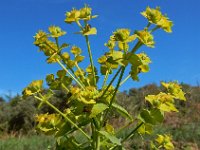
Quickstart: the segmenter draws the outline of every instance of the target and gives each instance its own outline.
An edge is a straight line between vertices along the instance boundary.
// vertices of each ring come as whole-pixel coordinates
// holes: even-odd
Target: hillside
[[[156,131],[155,134],[164,132],[171,133],[173,136],[174,143],[177,149],[196,149],[200,148],[200,87],[196,86],[191,86],[186,84],[182,84],[183,89],[186,93],[187,101],[185,102],[180,102],[176,104],[180,111],[179,113],[170,113],[166,114],[166,118],[163,123],[163,128],[159,127],[161,126],[156,127]],[[34,136],[39,134],[35,132],[34,127],[37,124],[34,120],[34,115],[38,113],[43,113],[47,112],[49,113],[53,113],[53,110],[46,106],[42,106],[40,110],[37,109],[37,103],[34,98],[30,97],[25,100],[20,97],[21,96],[17,96],[12,98],[8,103],[2,98],[0,98],[0,135],[1,139],[4,139],[0,146],[6,144],[6,141],[9,141],[9,137],[19,137]],[[122,104],[133,116],[137,117],[138,113],[143,106],[148,108],[148,103],[145,102],[144,97],[149,94],[155,94],[163,90],[161,87],[154,84],[150,84],[140,88],[133,88],[128,91],[125,91],[118,94],[117,99],[118,103]],[[59,109],[63,110],[68,107],[64,101],[69,97],[61,91],[57,91],[57,94],[51,98],[51,102],[55,104]],[[130,149],[148,149],[148,143],[142,143],[138,144],[138,138],[136,141],[133,136],[132,140],[127,142],[127,147]],[[126,120],[119,118],[119,114],[115,114],[111,122],[113,125],[118,126],[122,125]],[[142,138],[152,139],[148,135]],[[44,142],[51,143],[52,139]],[[44,144],[43,142],[39,144]]]

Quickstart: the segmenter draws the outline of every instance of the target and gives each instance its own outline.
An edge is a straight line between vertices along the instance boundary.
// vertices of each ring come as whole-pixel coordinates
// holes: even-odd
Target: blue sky
[[[174,21],[173,34],[168,34],[163,31],[159,31],[155,33],[155,37],[156,44],[154,49],[150,49],[143,46],[140,51],[145,51],[151,58],[153,63],[150,66],[150,72],[140,76],[140,82],[134,82],[131,80],[122,86],[120,90],[126,90],[133,87],[139,87],[149,83],[158,83],[162,80],[166,81],[175,80],[189,84],[196,85],[200,80],[200,17],[199,0],[176,0],[172,1],[168,0],[156,0],[152,1],[148,0],[123,0],[16,0],[1,0],[0,9],[0,66],[1,70],[0,79],[0,94],[11,90],[13,94],[20,93],[23,88],[33,80],[40,79],[44,79],[47,74],[51,73],[55,73],[57,69],[61,68],[57,65],[47,65],[45,62],[45,56],[37,51],[38,49],[33,44],[33,37],[39,29],[46,30],[51,25],[57,25],[67,31],[67,36],[62,39],[63,41],[80,46],[85,52],[86,50],[86,46],[83,37],[72,34],[79,29],[74,25],[68,25],[64,23],[65,16],[65,12],[71,10],[72,7],[81,8],[85,3],[90,5],[93,9],[93,13],[99,15],[98,18],[91,22],[91,25],[96,27],[98,31],[97,35],[90,38],[92,44],[91,47],[95,58],[97,58],[108,50],[103,45],[109,38],[109,37],[116,28],[129,28],[133,31],[142,29],[147,23],[146,19],[140,15],[140,12],[144,10],[148,6],[153,7],[160,6],[162,11],[167,14],[170,19]],[[81,65],[84,67],[88,65],[88,61],[84,64]],[[84,54],[88,57],[84,51]]]

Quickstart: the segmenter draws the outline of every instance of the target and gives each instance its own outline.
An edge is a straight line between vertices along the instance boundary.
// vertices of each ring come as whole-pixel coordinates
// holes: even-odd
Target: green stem
[[[96,150],[100,150],[100,138],[99,133],[100,132],[96,131],[96,137],[97,135],[96,140]]]
[[[90,44],[88,36],[86,35],[85,37],[87,46],[90,59],[90,63],[92,68],[93,80],[95,87],[96,85],[96,78],[94,66],[92,55],[91,48],[90,49]]]
[[[79,26],[82,31],[83,29],[83,28],[79,21],[76,21],[77,25]]]
[[[130,133],[122,140],[122,144],[124,142],[132,136],[133,136],[136,131],[143,125],[143,122],[141,123]],[[116,150],[114,149],[118,147],[118,145],[115,146],[109,149],[112,150]]]
[[[112,84],[122,69],[122,67],[120,67],[112,79],[109,84],[104,91],[100,98],[101,99],[105,94]]]
[[[95,150],[100,150],[100,138],[99,134],[100,126],[99,121],[97,117],[93,118],[92,117],[92,122],[94,126],[94,132],[93,130],[94,140],[92,141],[95,141]]]
[[[129,126],[134,122],[132,121],[126,124],[116,131],[116,135],[120,133],[121,131]]]
[[[124,72],[126,68],[124,67],[122,67],[122,70],[119,78],[114,92],[111,100],[108,108],[106,112],[105,111],[104,119],[102,123],[103,125],[104,123],[105,122],[106,122],[108,114],[111,108],[112,104],[114,101],[118,90],[120,86],[120,83],[124,74]]]
[[[93,148],[97,147],[96,146],[95,139],[94,141],[95,137],[95,129],[94,124],[95,123],[91,122],[92,135],[91,139],[93,139],[91,145],[92,143]]]
[[[91,140],[90,139],[90,136],[80,128],[70,119],[63,113],[57,108],[48,101],[44,99],[43,100],[43,96],[40,94],[42,97],[42,98],[36,96],[34,96],[35,98],[41,101],[46,103],[46,104],[52,108],[58,113],[67,121],[73,125],[75,127],[87,137],[87,139]]]
[[[52,46],[51,48],[51,44],[50,46],[46,41],[47,46],[50,48],[56,53],[63,59],[62,55],[59,53],[61,52],[57,53],[56,48],[55,50]],[[73,69],[70,67],[69,66],[64,60],[63,61],[72,73],[75,75]],[[60,51],[58,40],[58,38],[55,38],[56,43],[58,51]]]
[[[137,50],[139,48],[143,45],[139,40],[131,51],[131,53],[135,53]]]
[[[52,46],[51,48],[51,44],[50,46],[47,42],[45,42],[48,47],[50,48],[56,53],[63,59],[62,55],[59,53],[61,52],[57,53],[56,48],[55,50]],[[57,47],[58,49],[59,52],[60,50],[58,40],[58,38],[55,38]],[[73,69],[69,67],[69,65],[64,62],[66,61],[63,61],[73,74],[74,74],[74,73]]]
[[[93,141],[92,139],[92,145],[94,149],[95,150],[100,150],[100,138],[98,130],[99,128],[96,122],[95,123],[95,119],[93,118],[91,123],[92,133],[92,137]]]
[[[149,22],[146,27],[147,28],[149,28],[151,24],[150,22]]]
[[[68,92],[69,92],[69,90],[62,82],[61,86]]]
[[[57,48],[58,50],[57,54],[63,59],[62,54],[61,56],[59,43],[58,41],[58,37],[55,38]],[[70,69],[67,64],[66,64],[64,60],[63,60],[63,64],[64,62],[71,71],[71,67]],[[73,69],[72,72],[73,73],[74,73]],[[53,48],[52,47],[52,49],[53,49]]]
[[[84,86],[71,74],[61,62],[57,59],[58,64],[65,70],[76,83],[83,89],[84,89]]]
[[[59,52],[60,50],[60,49],[58,41],[58,37],[55,38],[55,39],[58,50]]]
[[[133,136],[136,131],[145,123],[141,122],[136,128],[125,137],[122,141],[122,143],[126,141],[128,139]]]
[[[130,73],[121,83],[120,81],[120,86],[126,82],[131,76]]]
[[[54,53],[57,53],[57,50],[55,49],[50,45],[46,42],[45,43],[46,45],[54,51]]]
[[[59,48],[58,38],[55,38],[56,44],[59,52],[58,53],[59,56],[63,59],[63,63],[67,64],[66,65],[72,73],[76,76],[74,73],[74,70],[64,61],[63,57],[60,52],[60,46]]]
[[[155,31],[161,27],[157,26],[155,27],[151,30],[150,29],[150,33],[154,32]]]
[[[106,76],[105,74],[103,83],[102,88],[104,88],[104,86],[105,86],[109,75],[110,69],[106,71]]]
[[[87,83],[90,87],[90,82],[89,84],[88,79],[87,81],[82,71],[76,61],[75,65],[81,74],[84,79],[84,81],[85,79]]]
[[[90,60],[91,67],[92,67],[93,80],[95,87],[96,85],[96,78],[94,66],[92,55],[90,44],[89,40],[88,35],[85,35],[86,42],[89,56]],[[84,29],[78,20],[77,22],[76,20],[77,25],[78,25],[83,32]],[[84,23],[87,24],[87,22]]]

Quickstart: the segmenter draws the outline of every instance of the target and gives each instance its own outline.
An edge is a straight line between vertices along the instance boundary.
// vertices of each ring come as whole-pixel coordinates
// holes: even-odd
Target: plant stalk
[[[106,71],[106,76],[105,74],[103,83],[102,87],[103,89],[106,84],[110,70],[110,69]]]
[[[104,118],[102,124],[103,126],[104,122],[106,122],[108,114],[111,108],[112,104],[114,101],[118,90],[120,86],[120,83],[124,74],[124,72],[126,68],[123,66],[121,71],[120,76],[117,83],[116,87],[111,100],[109,104],[109,106],[106,112],[105,113]]]
[[[59,60],[57,59],[58,64],[65,70],[76,83],[83,89],[84,89],[84,86],[71,74]]]
[[[120,86],[126,82],[131,76],[130,73],[124,80],[120,82]]]
[[[90,59],[90,63],[92,68],[93,80],[95,87],[96,85],[96,78],[94,65],[92,56],[92,52],[91,51],[89,39],[87,35],[85,37],[88,50],[89,57]]]
[[[128,139],[133,136],[136,131],[145,123],[141,122],[136,128],[125,137],[122,141],[122,143],[126,141]]]
[[[104,91],[101,96],[100,99],[104,96],[106,92],[112,84],[122,69],[122,67],[120,67],[112,79],[109,84]]]
[[[90,44],[89,40],[88,35],[85,35],[86,42],[89,56],[90,60],[90,63],[92,68],[93,80],[95,87],[96,85],[96,78],[94,66],[92,55]],[[78,20],[77,22],[76,20],[77,25],[78,25],[83,32],[84,29]],[[86,22],[85,23],[86,25]]]

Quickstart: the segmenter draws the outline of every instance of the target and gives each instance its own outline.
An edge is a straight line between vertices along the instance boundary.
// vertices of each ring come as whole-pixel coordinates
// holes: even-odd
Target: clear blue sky
[[[196,85],[199,80],[200,83],[200,6],[200,0],[156,0],[152,1],[148,0],[67,0],[1,0],[0,7],[0,70],[0,93],[10,90],[14,93],[20,93],[23,88],[33,80],[38,79],[44,79],[47,73],[55,73],[59,66],[57,65],[47,65],[43,54],[38,52],[37,49],[33,44],[33,37],[39,29],[47,30],[49,25],[59,25],[69,34],[63,39],[69,43],[78,45],[86,51],[85,43],[82,40],[83,37],[77,35],[73,35],[73,32],[78,30],[75,25],[70,26],[64,23],[65,16],[65,12],[71,10],[72,7],[80,8],[86,3],[90,5],[93,9],[94,14],[100,15],[97,19],[90,23],[98,29],[98,35],[91,38],[92,48],[95,59],[108,50],[103,46],[113,31],[117,28],[131,28],[133,31],[142,29],[147,23],[146,19],[141,16],[139,12],[144,11],[147,5],[153,7],[160,6],[163,13],[167,13],[170,19],[174,22],[173,32],[171,35],[159,30],[155,35],[156,47],[153,49],[142,47],[141,51],[145,51],[151,58],[153,62],[150,66],[151,69],[149,73],[140,76],[140,82],[132,82],[130,79],[120,90],[125,90],[134,87],[139,87],[149,83],[158,83],[162,80],[168,81],[171,80],[177,80],[180,82]],[[83,67],[87,66],[83,63]]]

